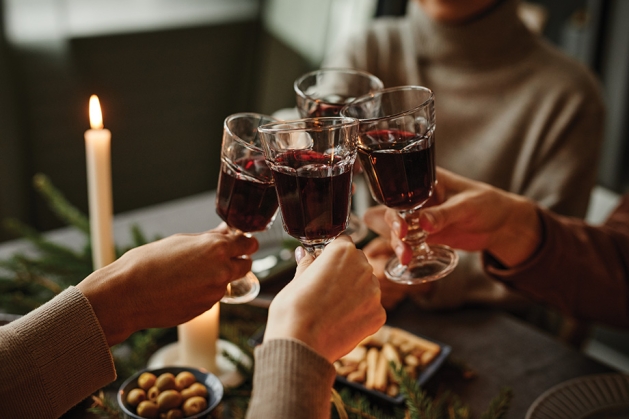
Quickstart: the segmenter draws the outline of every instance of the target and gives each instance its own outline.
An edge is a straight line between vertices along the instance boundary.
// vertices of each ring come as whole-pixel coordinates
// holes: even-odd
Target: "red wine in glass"
[[[340,159],[318,153],[311,150],[292,150],[278,155],[273,166],[273,173],[278,197],[281,203],[283,222],[287,233],[301,240],[316,241],[336,237],[346,229],[348,221],[351,191],[351,165],[339,165]]]
[[[217,191],[217,214],[231,227],[247,232],[256,232],[266,230],[273,220],[278,208],[277,197],[270,170],[262,155],[251,158],[239,159],[233,164],[223,158]],[[270,179],[265,182],[260,179]],[[253,178],[252,174],[258,175]]]
[[[434,94],[430,89],[420,86],[399,86],[382,90],[355,99],[341,110],[341,116],[357,118],[360,122],[360,129],[357,153],[364,171],[367,176],[372,196],[378,202],[397,211],[406,222],[408,229],[404,241],[412,249],[412,256],[408,264],[403,264],[394,256],[385,266],[384,273],[392,281],[404,284],[417,284],[437,280],[451,273],[458,261],[457,253],[445,245],[427,245],[426,232],[422,230],[419,220],[421,207],[431,198],[436,180],[434,149],[435,115]]]
[[[337,116],[340,114],[340,110],[348,103],[355,99],[355,97],[346,96],[335,94],[331,94],[320,98],[308,103],[309,106],[308,111],[306,116],[311,118],[318,117],[326,117]]]
[[[431,131],[428,135],[419,135],[406,131],[385,129],[370,131],[361,134],[361,144],[367,146],[358,146],[358,156],[364,171],[368,178],[373,197],[378,202],[396,210],[412,210],[424,204],[431,196],[435,179],[434,144]]]

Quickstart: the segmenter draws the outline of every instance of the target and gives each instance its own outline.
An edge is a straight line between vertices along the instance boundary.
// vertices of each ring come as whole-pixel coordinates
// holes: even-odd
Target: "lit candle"
[[[84,135],[86,147],[89,213],[93,265],[95,270],[107,265],[115,259],[112,222],[113,212],[111,178],[111,163],[110,148],[111,134],[109,130],[103,128],[103,120],[100,106],[97,96],[91,95],[89,104],[90,128]]]
[[[211,309],[191,320],[178,326],[179,360],[180,365],[202,368],[208,371],[216,374],[218,371],[216,361],[216,351],[219,332],[219,324],[220,304],[216,303]]]

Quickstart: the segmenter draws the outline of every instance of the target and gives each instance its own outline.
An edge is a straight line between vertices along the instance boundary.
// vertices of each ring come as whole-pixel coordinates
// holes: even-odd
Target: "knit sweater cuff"
[[[26,316],[10,324],[23,345],[25,358],[23,366],[36,370],[37,376],[50,403],[50,408],[55,416],[59,416],[98,389],[116,379],[116,373],[112,357],[106,339],[95,314],[87,298],[76,287],[70,287],[52,300]]]
[[[277,339],[266,342],[255,349],[255,368],[253,393],[247,416],[248,419],[259,418],[293,419],[298,417],[302,419],[315,419],[328,418],[330,414],[330,406],[331,389],[335,376],[335,369],[327,360],[299,340]]]

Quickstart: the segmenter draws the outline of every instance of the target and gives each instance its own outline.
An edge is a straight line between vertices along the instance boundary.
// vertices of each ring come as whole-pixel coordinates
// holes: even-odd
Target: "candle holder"
[[[151,369],[173,366],[193,367],[210,372],[217,376],[224,387],[237,387],[244,379],[231,360],[224,356],[225,351],[232,359],[236,359],[246,366],[251,366],[251,359],[246,355],[234,344],[225,340],[218,339],[219,325],[220,304],[216,303],[211,309],[191,320],[178,326],[178,341],[160,348],[148,361],[146,366]]]

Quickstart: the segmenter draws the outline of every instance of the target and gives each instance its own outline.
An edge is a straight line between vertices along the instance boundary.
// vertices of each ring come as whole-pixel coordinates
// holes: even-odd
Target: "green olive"
[[[176,384],[175,377],[172,373],[164,373],[159,376],[156,380],[155,386],[161,391],[172,389],[176,389],[177,388]]]
[[[158,418],[158,408],[157,404],[151,401],[147,401],[145,400],[140,403],[137,407],[136,413],[143,418],[154,419]]]
[[[181,391],[181,394],[184,400],[186,400],[194,396],[207,397],[208,393],[206,386],[200,383],[194,383],[188,388]]]
[[[176,390],[170,389],[166,390],[159,394],[157,401],[158,406],[160,412],[164,412],[169,410],[180,406],[182,402],[182,395]]]
[[[163,413],[160,414],[160,419],[182,419],[184,416],[183,411],[179,409],[172,409],[167,412]]]
[[[141,402],[147,399],[147,397],[146,393],[143,389],[139,388],[134,388],[128,393],[127,398],[127,403],[128,403],[132,406],[136,406],[140,404],[140,402]]]
[[[156,379],[155,375],[149,372],[143,372],[138,378],[138,386],[142,389],[146,391],[152,387],[155,383]]]
[[[155,385],[148,390],[147,395],[148,399],[152,401],[156,402],[158,397],[160,393],[160,391]]]
[[[196,378],[195,377],[191,372],[187,371],[181,371],[176,377],[176,383],[178,390],[182,390],[189,387],[192,384],[196,382]]]
[[[186,416],[191,416],[199,413],[207,408],[207,400],[203,397],[197,396],[193,396],[185,401],[183,406],[183,410]]]

